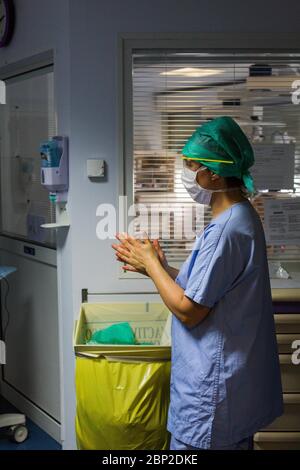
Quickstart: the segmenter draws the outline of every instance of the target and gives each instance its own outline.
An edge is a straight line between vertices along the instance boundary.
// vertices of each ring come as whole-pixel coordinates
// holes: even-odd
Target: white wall
[[[102,202],[116,203],[118,194],[118,112],[117,101],[118,33],[125,32],[240,32],[297,32],[299,28],[299,0],[291,0],[284,5],[278,0],[242,2],[238,0],[212,0],[208,1],[194,0],[175,1],[168,0],[52,0],[15,0],[18,19],[14,40],[6,50],[0,53],[0,65],[18,60],[53,47],[57,52],[56,75],[59,132],[70,135],[70,203],[71,229],[65,242],[62,237],[59,253],[58,265],[62,324],[61,334],[63,339],[63,395],[65,419],[65,448],[75,447],[73,424],[75,406],[73,381],[73,357],[71,339],[73,319],[79,308],[81,287],[87,287],[92,291],[144,289],[149,281],[141,281],[137,287],[137,281],[118,280],[116,267],[109,242],[100,242],[96,237],[96,207]],[[100,156],[108,162],[108,182],[92,183],[85,177],[85,162],[87,158]]]

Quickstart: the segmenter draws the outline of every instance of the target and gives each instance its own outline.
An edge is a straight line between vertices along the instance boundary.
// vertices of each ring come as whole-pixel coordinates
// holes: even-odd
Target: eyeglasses
[[[181,158],[184,160],[190,160],[201,161],[218,162],[223,163],[234,164],[234,162],[233,161],[221,160],[215,159],[203,158],[199,158],[195,157],[191,158],[183,156]]]

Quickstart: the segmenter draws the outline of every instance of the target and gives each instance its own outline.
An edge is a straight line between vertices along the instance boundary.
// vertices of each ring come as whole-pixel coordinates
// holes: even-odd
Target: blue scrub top
[[[263,227],[257,213],[247,200],[235,204],[213,219],[196,240],[192,252],[181,268],[176,281],[184,290],[186,296],[200,304],[212,308],[206,318],[191,330],[185,326],[173,315],[172,321],[172,349],[171,400],[168,419],[168,429],[179,441],[204,449],[230,445],[251,435],[266,426],[283,413],[282,388],[273,313],[271,292]]]

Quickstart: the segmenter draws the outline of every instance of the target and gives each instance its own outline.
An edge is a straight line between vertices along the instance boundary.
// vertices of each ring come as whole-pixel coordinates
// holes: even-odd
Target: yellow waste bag
[[[166,428],[170,389],[170,361],[152,362],[129,362],[115,360],[111,361],[104,357],[96,358],[76,356],[76,388],[77,402],[76,425],[77,447],[82,450],[167,450],[169,446],[169,434]]]

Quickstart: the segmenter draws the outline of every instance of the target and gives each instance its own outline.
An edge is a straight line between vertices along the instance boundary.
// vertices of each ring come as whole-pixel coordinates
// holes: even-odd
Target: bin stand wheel
[[[24,425],[18,425],[11,428],[10,429],[11,434],[11,438],[14,442],[18,443],[22,443],[23,442],[27,439],[28,435],[28,430],[26,426]]]

